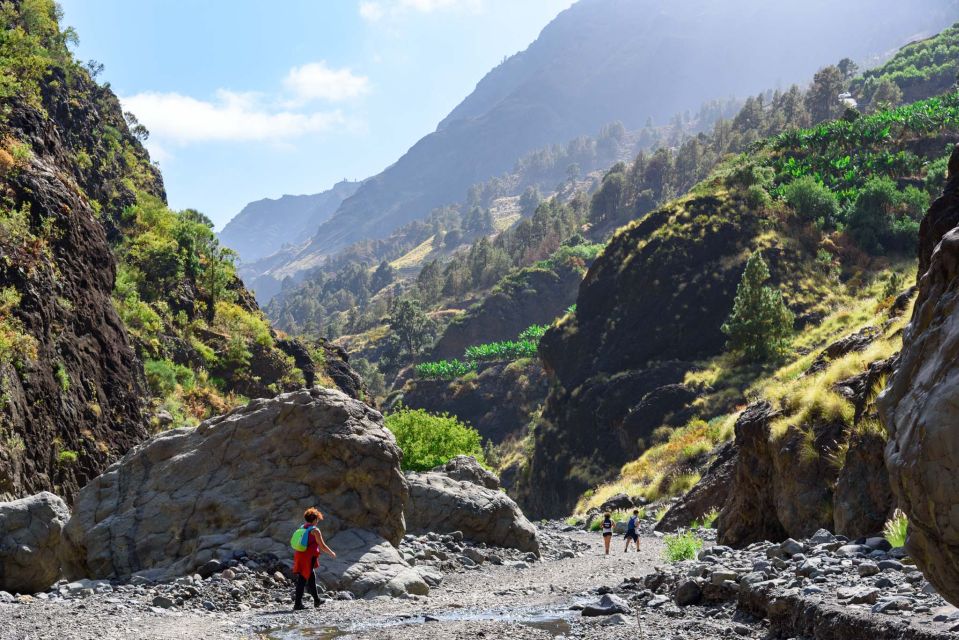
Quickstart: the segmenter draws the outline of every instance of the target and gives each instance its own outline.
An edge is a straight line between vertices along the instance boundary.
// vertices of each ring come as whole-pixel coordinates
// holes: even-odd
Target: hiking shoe
[[[301,603],[303,602],[297,602],[296,604],[295,602],[293,609],[294,611],[303,610],[305,609],[305,606]]]
[[[320,599],[314,599],[314,608],[319,608],[322,604],[324,602]]]

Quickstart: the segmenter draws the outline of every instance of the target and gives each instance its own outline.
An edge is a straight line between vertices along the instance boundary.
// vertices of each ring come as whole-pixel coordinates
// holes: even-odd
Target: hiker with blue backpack
[[[303,610],[302,597],[307,587],[313,598],[315,607],[319,607],[321,603],[316,584],[315,570],[318,566],[318,560],[321,553],[326,553],[335,559],[336,555],[325,543],[322,535],[316,523],[324,518],[318,509],[311,507],[304,512],[304,524],[294,532],[291,538],[291,546],[294,551],[293,571],[295,576],[295,595],[294,610]]]

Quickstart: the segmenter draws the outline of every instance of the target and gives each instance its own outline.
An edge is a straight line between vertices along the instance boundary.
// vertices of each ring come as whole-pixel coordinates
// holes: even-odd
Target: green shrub
[[[69,390],[70,386],[70,379],[69,374],[63,364],[58,362],[54,369],[54,375],[62,391],[65,392]]]
[[[464,362],[456,359],[431,362],[426,362],[418,364],[414,367],[414,372],[417,377],[423,379],[438,379],[451,380],[465,375],[475,370],[475,363],[471,362]]]
[[[785,186],[784,193],[786,201],[800,219],[807,222],[816,223],[824,227],[833,227],[840,213],[840,206],[838,200],[831,190],[812,176],[804,176]]]
[[[431,469],[448,461],[458,455],[470,455],[476,457],[481,463],[485,463],[480,434],[474,429],[447,413],[433,414],[421,409],[412,409],[401,407],[384,418],[385,426],[393,433],[403,454],[402,468],[406,470],[421,471]]]
[[[667,535],[664,538],[665,547],[664,552],[664,559],[672,563],[688,560],[694,560],[703,545],[702,541],[693,534],[689,532],[679,534]]]
[[[76,451],[68,450],[64,450],[58,453],[57,459],[59,463],[65,465],[74,463],[78,461],[79,455]]]
[[[532,325],[525,330],[517,337],[521,341],[539,341],[545,334],[549,327],[549,325]]]
[[[195,377],[193,372],[188,368],[164,359],[158,360],[145,360],[144,365],[144,371],[151,390],[157,397],[165,397],[173,393],[178,385],[188,390],[195,386]]]
[[[538,340],[504,341],[471,346],[466,349],[464,356],[467,360],[482,361],[512,360],[522,358],[536,357],[538,350]]]
[[[896,509],[891,519],[886,522],[883,531],[885,539],[894,547],[900,547],[904,546],[907,538],[908,518],[904,512],[899,509]]]

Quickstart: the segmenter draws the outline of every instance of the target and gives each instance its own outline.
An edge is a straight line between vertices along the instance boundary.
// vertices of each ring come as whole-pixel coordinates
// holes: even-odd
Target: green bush
[[[719,515],[719,510],[714,508],[705,514],[700,518],[691,522],[690,528],[694,529],[707,529],[712,528]]]
[[[471,372],[475,369],[475,363],[471,362],[466,362],[455,360],[447,360],[419,363],[414,368],[414,372],[417,377],[423,379],[438,379],[451,380],[465,375]]]
[[[157,397],[165,397],[173,393],[179,385],[186,389],[191,389],[195,384],[195,375],[189,368],[175,364],[168,360],[160,360],[145,360],[144,365],[144,371],[151,390]]]
[[[670,562],[678,562],[686,560],[694,560],[703,544],[701,540],[693,534],[689,532],[678,534],[664,536],[665,547],[664,552],[664,559]]]
[[[818,224],[823,227],[833,227],[840,213],[840,206],[836,197],[830,189],[811,176],[804,176],[785,186],[784,193],[786,201],[801,220]]]
[[[539,341],[545,334],[549,327],[549,325],[532,325],[524,330],[518,337],[520,341]]]
[[[65,465],[74,463],[78,461],[79,455],[76,451],[68,450],[63,450],[58,454],[57,459],[59,463]]]
[[[538,339],[532,340],[505,341],[471,346],[466,349],[464,356],[467,360],[482,361],[512,360],[520,358],[536,357],[538,351]]]
[[[54,374],[59,386],[64,393],[70,389],[70,378],[65,366],[61,363],[57,363],[54,369]]]
[[[401,407],[384,418],[385,425],[394,435],[403,454],[402,468],[406,470],[419,471],[428,470],[445,463],[457,455],[470,455],[485,464],[480,434],[476,430],[447,413],[433,414],[421,409],[412,409]]]
[[[907,538],[908,522],[908,518],[904,512],[899,509],[896,509],[891,519],[886,522],[883,533],[886,540],[894,547],[900,547],[904,546]]]

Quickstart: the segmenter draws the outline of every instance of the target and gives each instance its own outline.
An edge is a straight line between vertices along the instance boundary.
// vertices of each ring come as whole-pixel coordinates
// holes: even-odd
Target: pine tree
[[[740,354],[745,360],[754,361],[765,360],[780,354],[792,332],[794,316],[784,303],[781,292],[774,288],[763,284],[770,276],[769,269],[758,250],[750,256],[738,287],[732,311],[721,331],[728,336],[727,349]]]

